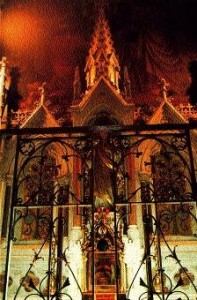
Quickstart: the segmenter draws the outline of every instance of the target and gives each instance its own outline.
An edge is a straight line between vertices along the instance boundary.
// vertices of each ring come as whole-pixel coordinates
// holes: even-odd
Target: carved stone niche
[[[119,300],[126,299],[124,292],[117,296],[117,285],[119,285],[119,291],[122,291],[121,283],[122,269],[121,265],[122,261],[123,245],[121,236],[117,237],[117,241],[115,243],[113,212],[110,212],[108,208],[101,207],[95,214],[94,235],[94,248],[92,248],[93,245],[90,239],[85,241],[82,247],[85,251],[87,256],[87,293],[84,294],[84,300]],[[117,251],[118,257],[116,257],[116,253],[115,248],[117,244]],[[92,298],[92,292],[94,288],[94,298]]]
[[[115,261],[115,254],[111,252],[99,253],[99,252],[94,254],[94,284],[95,292],[98,293],[115,293],[116,291],[116,285],[115,270],[116,266]],[[89,257],[88,262],[89,260],[88,277],[88,284],[89,290],[92,290],[92,284],[91,280],[92,276],[91,277],[92,269],[92,255],[93,254],[89,253]]]

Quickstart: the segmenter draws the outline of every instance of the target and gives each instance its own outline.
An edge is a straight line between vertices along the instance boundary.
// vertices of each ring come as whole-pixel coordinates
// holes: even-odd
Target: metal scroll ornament
[[[182,280],[182,282],[183,286],[188,287],[192,281],[193,282],[195,280],[195,276],[190,272],[189,272],[187,268],[180,268],[178,273],[177,274],[176,273],[174,277],[175,281],[177,281],[178,282],[181,278]]]

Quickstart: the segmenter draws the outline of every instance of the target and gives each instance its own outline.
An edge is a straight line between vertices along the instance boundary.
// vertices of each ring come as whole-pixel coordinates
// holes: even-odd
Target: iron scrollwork
[[[196,292],[195,279],[193,272],[182,259],[179,247],[173,249],[171,242],[174,238],[180,239],[195,238],[194,229],[196,223],[195,208],[196,202],[194,196],[192,181],[194,176],[191,164],[186,136],[184,133],[139,132],[131,131],[117,132],[112,130],[99,130],[82,134],[61,136],[21,137],[17,151],[16,174],[13,186],[13,213],[10,220],[13,234],[9,236],[14,242],[14,246],[22,244],[33,249],[30,261],[24,263],[26,269],[15,292],[14,299],[24,294],[24,287],[26,291],[24,299],[30,299],[36,297],[51,300],[63,297],[73,300],[73,296],[70,287],[74,286],[78,293],[79,297],[83,298],[85,293],[89,293],[93,298],[93,292],[102,292],[102,285],[107,288],[110,284],[110,291],[117,295],[127,294],[127,298],[132,297],[132,293],[138,284],[140,291],[137,296],[137,300],[148,299],[170,300],[173,296],[185,300],[189,299],[187,287]],[[77,273],[72,267],[74,257],[70,248],[70,244],[80,252],[84,264],[80,271],[87,271],[92,280],[81,286]],[[127,240],[126,234],[128,226],[138,223],[141,235],[137,240],[132,236]],[[68,232],[72,231],[71,225],[77,221],[82,227],[82,234],[76,239],[70,240]],[[133,264],[140,263],[137,269],[131,272],[126,288],[125,279],[126,267],[130,267],[130,260]],[[133,164],[134,160],[139,169],[148,175],[137,179]],[[128,261],[124,262],[126,247],[131,249]],[[140,253],[135,253],[134,243],[141,243],[138,249]],[[170,263],[174,268],[174,274],[171,274]],[[152,145],[147,151],[148,143]],[[108,264],[106,257],[110,259]]]

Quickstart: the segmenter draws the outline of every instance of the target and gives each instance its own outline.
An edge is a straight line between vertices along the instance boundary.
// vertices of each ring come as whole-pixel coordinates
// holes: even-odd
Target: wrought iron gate
[[[195,261],[197,253],[196,216],[196,134],[189,126],[148,126],[141,128],[133,126],[127,127],[61,128],[9,130],[10,136],[2,135],[3,141],[16,146],[12,151],[14,158],[13,180],[11,186],[7,184],[7,192],[12,189],[12,197],[5,196],[2,241],[6,241],[6,251],[2,249],[3,267],[3,277],[2,299],[113,299],[130,299],[195,300],[197,293],[195,267]],[[187,250],[191,260],[186,254]],[[20,279],[15,280],[19,275]]]

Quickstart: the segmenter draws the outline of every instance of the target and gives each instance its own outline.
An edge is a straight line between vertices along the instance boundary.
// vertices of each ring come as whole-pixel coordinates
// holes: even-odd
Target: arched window
[[[89,125],[92,126],[100,126],[117,125],[118,123],[119,122],[106,111],[101,111],[100,113],[96,115],[96,117],[89,122]]]

